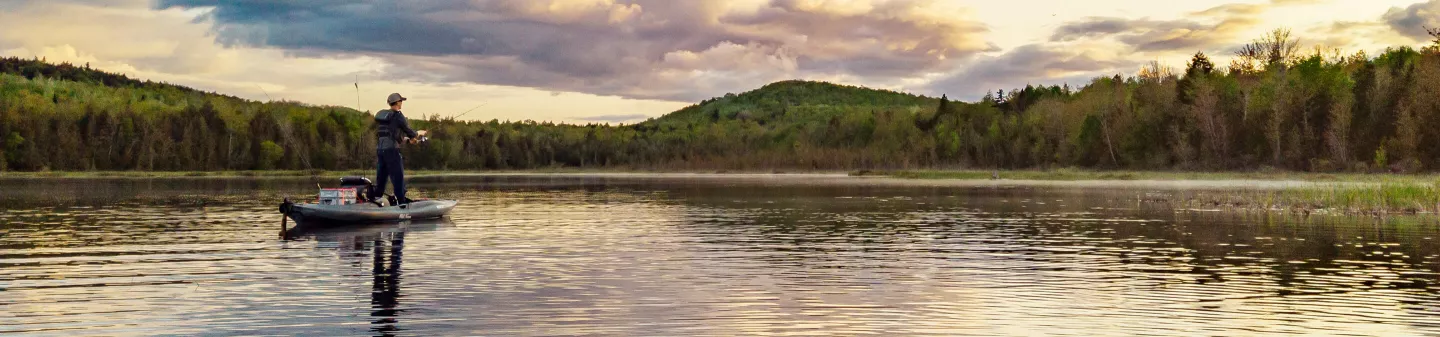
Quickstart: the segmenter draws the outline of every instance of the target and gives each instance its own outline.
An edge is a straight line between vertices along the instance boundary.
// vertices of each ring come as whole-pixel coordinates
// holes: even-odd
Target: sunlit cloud
[[[949,69],[968,58],[995,48],[983,39],[988,29],[959,7],[935,1],[907,0],[845,1],[768,1],[760,2],[639,0],[635,1],[487,0],[465,2],[367,3],[296,2],[284,4],[194,0],[162,0],[156,8],[206,9],[204,17],[221,43],[343,55],[365,55],[384,59],[396,65],[397,75],[430,81],[497,84],[638,98],[693,101],[713,96],[713,90],[738,91],[782,79],[842,73],[880,80],[909,77],[926,72]],[[696,88],[709,90],[676,90],[716,76],[738,79],[732,87]]]

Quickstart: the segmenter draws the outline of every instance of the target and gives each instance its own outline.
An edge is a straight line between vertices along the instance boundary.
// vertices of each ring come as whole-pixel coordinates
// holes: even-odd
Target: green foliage
[[[285,155],[285,150],[276,143],[267,140],[261,143],[261,156],[259,168],[265,170],[274,169],[279,160]]]
[[[1429,35],[1433,38],[1431,48],[1440,48],[1440,28],[1424,27],[1428,35]]]
[[[6,139],[4,145],[5,149],[9,152],[17,152],[21,149],[18,147],[24,144],[25,140],[18,132],[11,132]]]
[[[462,121],[435,118],[411,121],[418,128],[431,130],[431,142],[406,148],[407,168],[456,170],[597,167],[726,170],[819,169],[912,169],[925,167],[1167,169],[1251,170],[1268,167],[1302,171],[1389,169],[1419,170],[1440,168],[1440,147],[1424,146],[1440,142],[1440,118],[1440,49],[1393,48],[1371,59],[1361,52],[1347,58],[1297,54],[1294,41],[1281,30],[1255,41],[1230,69],[1217,69],[1207,56],[1197,52],[1182,73],[1154,63],[1130,78],[1119,75],[1095,78],[1084,86],[1034,86],[994,92],[973,103],[821,82],[781,81],[747,92],[723,95],[635,125],[576,125],[529,121]],[[3,57],[0,61],[0,169],[22,171],[150,170],[361,169],[374,167],[374,126],[370,114],[343,107],[312,106],[291,102],[256,102],[62,64]]]
[[[1374,159],[1374,165],[1378,168],[1382,168],[1388,166],[1388,164],[1385,149],[1382,147],[1375,150]]]

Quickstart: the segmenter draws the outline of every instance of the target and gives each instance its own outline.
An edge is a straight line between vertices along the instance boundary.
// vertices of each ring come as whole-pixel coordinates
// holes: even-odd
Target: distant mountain
[[[430,142],[407,149],[407,167],[467,170],[591,167],[764,170],[782,168],[910,167],[936,161],[935,152],[938,146],[927,127],[936,125],[941,100],[907,93],[820,82],[796,80],[773,83],[751,91],[717,97],[641,123],[623,126],[558,124],[549,122],[460,121],[447,119],[412,120],[416,127],[431,130]],[[0,132],[0,171],[177,170],[361,169],[373,166],[374,123],[366,113],[343,107],[315,106],[297,102],[259,102],[178,85],[133,79],[127,76],[69,64],[53,64],[37,59],[0,58],[0,104]]]
[[[238,97],[197,90],[189,87],[161,82],[133,79],[124,74],[112,73],[90,68],[89,64],[81,65],[74,65],[69,63],[53,64],[41,59],[23,59],[15,57],[2,57],[0,61],[0,74],[10,74],[23,77],[28,80],[38,78],[94,84],[114,88],[128,88],[175,92],[190,94],[200,94],[235,100],[243,100]]]
[[[640,124],[652,127],[679,127],[692,124],[721,122],[729,120],[754,121],[762,125],[784,124],[823,120],[856,110],[882,110],[893,109],[918,111],[931,109],[938,103],[938,99],[908,93],[815,81],[790,80],[772,83],[751,91],[712,98]]]

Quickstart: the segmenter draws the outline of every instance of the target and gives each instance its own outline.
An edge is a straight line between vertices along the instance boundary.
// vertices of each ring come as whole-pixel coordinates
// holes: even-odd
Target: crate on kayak
[[[345,205],[354,204],[360,202],[359,197],[361,190],[357,187],[342,187],[340,188],[321,188],[318,196],[317,203],[324,205]]]

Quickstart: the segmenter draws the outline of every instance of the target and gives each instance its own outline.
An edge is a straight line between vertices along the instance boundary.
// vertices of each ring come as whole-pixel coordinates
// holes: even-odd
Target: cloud
[[[1392,7],[1380,19],[1395,31],[1405,36],[1413,38],[1418,41],[1427,41],[1431,38],[1427,33],[1424,27],[1435,28],[1440,28],[1440,0],[1430,0],[1430,1],[1413,4],[1405,8]]]
[[[1066,24],[1058,28],[1051,38],[1052,41],[1072,41],[1087,38],[1097,38],[1112,37],[1137,51],[1160,51],[1187,50],[1208,47],[1231,40],[1237,31],[1249,28],[1257,21],[1247,18],[1236,18],[1225,20],[1213,25],[1186,20],[1159,21],[1144,19],[1105,18],[1097,17],[1085,21]]]
[[[273,47],[313,56],[373,56],[395,64],[394,74],[419,81],[494,84],[628,97],[691,101],[712,96],[715,91],[740,91],[779,79],[843,75],[883,81],[948,70],[980,53],[997,50],[982,38],[989,28],[966,17],[966,10],[933,0],[760,0],[738,1],[712,0],[479,0],[464,2],[373,1],[360,3],[329,1],[285,2],[244,2],[209,0],[160,0],[155,7],[209,10],[202,20],[211,24],[217,40],[227,45]]]
[[[571,117],[584,114],[649,113],[667,112],[686,106],[687,102],[640,100],[567,92],[556,98],[550,91],[519,87],[452,83],[427,83],[389,76],[398,68],[382,58],[363,55],[341,55],[272,48],[227,47],[217,44],[209,23],[195,20],[204,10],[154,9],[150,0],[104,1],[64,1],[0,2],[0,21],[26,29],[0,30],[0,56],[42,57],[52,62],[69,62],[147,80],[162,81],[257,100],[296,100],[313,104],[344,106],[373,111],[384,108],[383,98],[391,92],[401,92],[412,99],[406,107],[417,114],[453,116],[483,103],[488,104],[463,116],[468,119],[535,120],[579,122]]]
[[[150,80],[180,82],[206,90],[216,90],[231,94],[260,94],[258,86],[276,89],[284,86],[264,83],[270,81],[296,79],[321,79],[316,72],[305,70],[317,64],[303,60],[285,61],[281,52],[228,49],[215,45],[203,26],[191,23],[194,17],[180,11],[153,11],[145,1],[113,1],[100,6],[93,1],[69,1],[13,3],[14,7],[0,13],[0,22],[27,29],[0,30],[0,53],[23,57],[38,56],[54,62],[89,63],[96,68],[125,73]],[[264,64],[277,71],[263,78],[250,75],[255,64]]]
[[[1002,88],[1006,90],[1027,84],[1051,84],[1068,83],[1074,86],[1083,85],[1096,76],[1137,69],[1142,62],[1123,59],[1122,55],[1107,51],[1116,49],[1101,45],[1045,43],[1021,46],[1000,55],[981,59],[957,73],[930,83],[924,91],[938,94],[943,92],[962,99],[975,99],[987,92]]]
[[[610,122],[615,123],[644,120],[650,118],[651,116],[640,114],[619,114],[615,115],[603,115],[579,117],[574,117],[575,119],[590,122]]]
[[[1083,21],[1067,23],[1057,28],[1050,38],[1051,41],[1064,41],[1112,39],[1123,43],[1133,50],[1139,52],[1189,51],[1219,47],[1233,42],[1239,34],[1247,31],[1260,23],[1260,15],[1275,7],[1312,4],[1319,1],[1307,0],[1274,0],[1270,3],[1260,4],[1234,3],[1221,5],[1190,14],[1190,18],[1171,20],[1136,19],[1113,17],[1091,17]]]
[[[1303,41],[1309,41],[1318,46],[1343,50],[1361,50],[1374,51],[1382,48],[1399,45],[1409,45],[1415,42],[1411,37],[1401,35],[1396,33],[1386,22],[1378,21],[1340,21],[1298,32]]]

